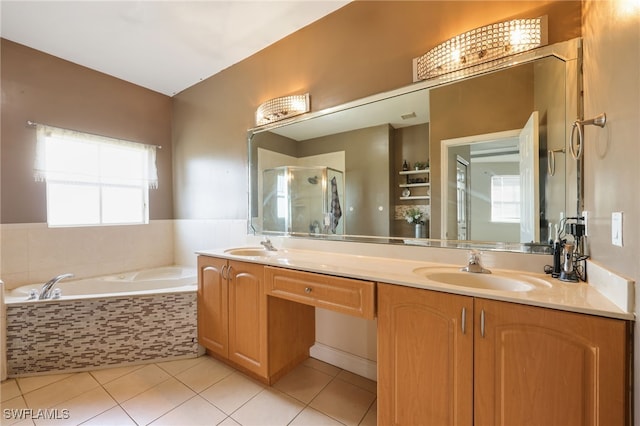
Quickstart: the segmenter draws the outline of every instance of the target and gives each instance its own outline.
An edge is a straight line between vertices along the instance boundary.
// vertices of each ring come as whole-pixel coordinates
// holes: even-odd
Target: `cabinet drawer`
[[[327,309],[372,320],[375,316],[375,282],[351,279],[313,273],[270,267],[265,267],[265,290],[268,295]]]

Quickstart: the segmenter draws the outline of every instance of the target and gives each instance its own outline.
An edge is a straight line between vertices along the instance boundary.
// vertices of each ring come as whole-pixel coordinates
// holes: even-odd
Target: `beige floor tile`
[[[206,399],[224,412],[229,415],[235,411],[264,389],[263,385],[250,379],[239,372],[235,372],[200,393],[200,395]]]
[[[360,423],[359,426],[377,426],[377,401],[372,404],[372,405],[368,411],[364,418]]]
[[[101,384],[103,385],[116,379],[126,375],[144,367],[144,365],[137,365],[133,366],[118,367],[98,370],[91,371],[91,375]]]
[[[343,426],[343,424],[332,418],[309,407],[307,407],[288,425],[293,426]]]
[[[221,362],[209,357],[205,358],[194,366],[174,376],[196,392],[200,392],[233,373],[234,370]]]
[[[9,379],[2,382],[0,386],[0,401],[6,401],[14,398],[21,395],[21,392],[16,380],[12,379]]]
[[[128,400],[121,404],[122,407],[131,417],[138,424],[145,425],[169,412],[189,399],[196,395],[193,391],[174,378],[171,378],[158,385]]]
[[[72,399],[66,401],[54,407],[57,418],[46,420],[36,420],[36,425],[41,426],[47,425],[50,426],[71,426],[80,424],[112,408],[118,404],[111,397],[102,387],[98,387],[82,394]]]
[[[87,372],[71,375],[62,380],[56,381],[45,386],[24,394],[24,398],[29,408],[36,409],[41,409],[50,408],[81,395],[86,392],[99,386],[99,383]]]
[[[14,423],[10,425],[12,426],[35,426],[35,423],[32,421],[34,420],[26,419],[21,421],[19,421],[18,423]],[[5,424],[3,421],[2,425],[4,426]]]
[[[311,407],[349,426],[358,424],[364,417],[372,403],[376,399],[376,395],[361,388],[341,380],[335,379],[325,387],[315,399],[310,404]]]
[[[302,365],[289,373],[275,384],[273,387],[293,397],[306,404],[308,404],[333,378],[333,377],[321,371]]]
[[[157,363],[157,365],[171,375],[174,376],[196,365],[201,362],[205,359],[211,357],[203,356],[201,357],[193,358],[177,360]]]
[[[319,370],[334,377],[342,371],[340,368],[335,366],[313,358],[307,358],[302,364],[309,367]]]
[[[103,386],[117,402],[121,403],[169,379],[170,375],[155,365],[148,365],[143,367],[110,382]]]
[[[368,391],[373,393],[377,393],[377,382],[361,376],[355,374],[345,370],[343,370],[335,377],[362,388]]]
[[[266,388],[230,416],[241,425],[253,426],[266,425],[272,426],[287,425],[305,408],[303,404],[291,397],[279,391],[272,388]]]
[[[197,395],[153,422],[151,426],[173,426],[178,425],[203,426],[216,425],[226,419],[227,415],[203,398]]]
[[[94,417],[86,422],[81,425],[83,426],[136,426],[136,424],[124,410],[120,406],[116,406],[99,415]]]
[[[241,426],[240,424],[236,422],[233,418],[229,417],[228,416],[225,420],[218,424],[220,425],[217,426]]]
[[[27,408],[27,404],[22,396],[18,396],[0,403],[1,419],[0,424],[4,426],[7,425],[11,425],[20,424],[24,420],[31,423],[26,424],[34,424],[28,417],[28,413],[22,410]]]
[[[53,374],[49,375],[45,375],[29,377],[20,378],[16,379],[21,390],[23,394],[27,393],[50,384],[64,379],[73,375],[71,374]]]

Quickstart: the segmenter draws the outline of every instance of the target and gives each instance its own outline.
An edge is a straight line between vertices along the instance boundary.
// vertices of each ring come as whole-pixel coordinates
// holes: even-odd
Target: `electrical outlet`
[[[582,215],[585,229],[584,232],[584,236],[588,237],[589,235],[588,220],[589,216],[589,212],[585,210],[585,211],[582,212]]]
[[[623,212],[612,212],[611,223],[611,240],[613,245],[621,247],[623,246]]]

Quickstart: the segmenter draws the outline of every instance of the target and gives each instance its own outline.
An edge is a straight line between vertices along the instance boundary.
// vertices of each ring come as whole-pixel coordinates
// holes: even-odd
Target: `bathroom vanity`
[[[198,306],[199,341],[211,354],[267,383],[274,383],[309,355],[309,347],[314,344],[315,306],[378,321],[378,423],[383,425],[444,424],[624,424],[630,423],[630,383],[632,315],[618,308],[586,283],[578,285],[546,280],[545,275],[495,270],[483,285],[477,274],[459,271],[459,266],[416,261],[298,250],[267,251],[257,247],[198,253],[199,275]]]

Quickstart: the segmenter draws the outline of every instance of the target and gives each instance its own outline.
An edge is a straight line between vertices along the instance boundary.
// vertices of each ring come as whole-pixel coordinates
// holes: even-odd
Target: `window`
[[[288,171],[286,176],[279,174],[277,176],[277,215],[278,219],[288,219],[288,185],[289,175]]]
[[[491,177],[491,221],[503,223],[520,223],[520,175],[497,175]]]
[[[37,181],[46,181],[47,193],[47,221],[50,226],[79,226],[148,223],[148,187],[157,187],[157,173],[155,163],[155,146],[130,142],[41,125],[37,125],[37,148],[34,172]]]

